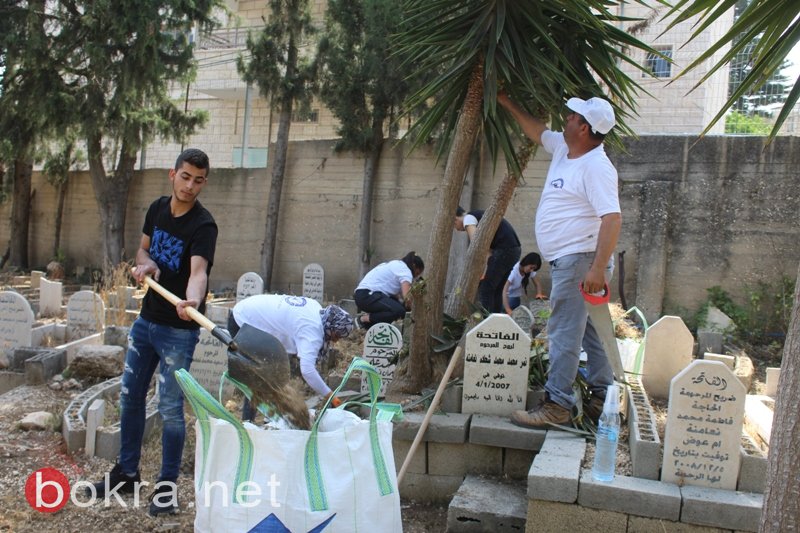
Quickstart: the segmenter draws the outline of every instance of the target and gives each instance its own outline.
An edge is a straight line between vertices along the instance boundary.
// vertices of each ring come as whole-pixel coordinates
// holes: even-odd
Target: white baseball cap
[[[583,116],[590,126],[593,132],[602,134],[606,134],[616,125],[614,111],[610,103],[603,98],[595,97],[585,100],[573,97],[568,100],[566,105],[570,109]]]

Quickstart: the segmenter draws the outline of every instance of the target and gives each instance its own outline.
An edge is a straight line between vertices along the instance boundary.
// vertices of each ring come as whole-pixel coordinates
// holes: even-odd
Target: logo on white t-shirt
[[[305,297],[293,296],[285,296],[284,300],[287,304],[298,307],[306,306],[307,301]]]

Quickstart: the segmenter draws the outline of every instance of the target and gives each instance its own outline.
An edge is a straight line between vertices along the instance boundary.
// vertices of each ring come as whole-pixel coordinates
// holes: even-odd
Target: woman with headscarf
[[[411,283],[424,272],[424,261],[412,251],[407,254],[402,259],[389,261],[378,265],[368,272],[358,285],[354,293],[354,299],[359,311],[363,313],[357,319],[358,325],[363,328],[368,328],[377,323],[390,323],[405,316],[407,305],[405,299],[411,287]]]
[[[235,305],[228,318],[228,329],[233,337],[242,325],[247,324],[272,335],[280,341],[288,354],[294,354],[299,358],[301,374],[306,382],[313,390],[327,399],[333,393],[320,375],[316,367],[317,359],[325,357],[330,344],[350,335],[354,327],[353,318],[339,306],[333,305],[324,308],[315,300],[299,296],[272,294],[262,294],[248,297]],[[254,412],[246,401],[243,411],[243,419],[252,420]],[[340,402],[335,397],[332,402],[335,408]]]

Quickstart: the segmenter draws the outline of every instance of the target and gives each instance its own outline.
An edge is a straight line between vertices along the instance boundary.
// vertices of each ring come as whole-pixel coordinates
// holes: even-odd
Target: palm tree
[[[782,359],[780,380],[775,408],[768,464],[767,483],[760,525],[760,532],[797,531],[800,527],[800,424],[800,267],[798,269],[793,310]],[[741,95],[756,90],[771,78],[780,67],[790,51],[800,42],[800,3],[795,0],[753,0],[741,14],[729,31],[685,70],[682,74],[702,63],[719,50],[731,45],[730,49],[699,83],[727,63],[754,38],[760,37],[753,51],[752,70],[714,118],[707,129],[722,117]],[[734,5],[734,1],[700,0],[679,0],[670,14],[679,13],[673,25],[699,14],[695,36]],[[772,140],[800,97],[800,77],[799,75],[779,114],[768,140]]]
[[[561,126],[563,102],[570,96],[608,95],[621,122],[617,134],[629,132],[624,120],[635,107],[634,97],[639,86],[618,68],[620,62],[632,62],[624,51],[636,48],[657,53],[617,26],[620,20],[613,12],[616,2],[589,0],[521,2],[512,0],[470,0],[458,2],[447,0],[407,0],[408,28],[400,37],[400,53],[409,61],[417,63],[421,71],[438,73],[431,82],[409,98],[405,107],[411,113],[422,112],[409,132],[414,147],[434,135],[439,137],[439,156],[447,156],[426,262],[426,291],[415,298],[413,313],[415,329],[425,328],[425,335],[416,331],[412,338],[410,367],[426,368],[417,364],[431,353],[431,335],[440,332],[443,315],[443,296],[454,214],[471,154],[481,131],[494,161],[502,151],[510,175],[518,177],[522,171],[514,149],[520,134],[512,118],[495,104],[498,86],[502,85],[512,98],[536,116],[552,120],[556,127]],[[504,204],[500,209],[490,206],[491,217],[482,219],[482,230],[492,236],[505,210]],[[407,375],[404,386],[407,391],[431,380],[429,375]],[[507,202],[515,189],[504,186],[496,198]],[[460,287],[456,291],[466,295],[475,289]]]

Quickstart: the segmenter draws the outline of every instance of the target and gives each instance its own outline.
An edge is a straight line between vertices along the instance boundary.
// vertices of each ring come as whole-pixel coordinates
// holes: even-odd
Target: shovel
[[[624,371],[615,336],[613,324],[610,314],[608,303],[610,299],[610,292],[607,284],[605,284],[602,295],[591,294],[584,291],[583,285],[581,282],[580,290],[585,302],[585,306],[594,327],[600,339],[616,380],[623,383],[625,382]]]
[[[289,383],[290,377],[289,359],[284,347],[278,339],[272,335],[248,324],[243,324],[233,339],[228,331],[218,326],[195,308],[188,306],[184,309],[191,319],[208,331],[228,348],[228,363],[230,376],[254,390],[262,390],[265,386],[273,390],[278,390]],[[144,282],[174,306],[181,300],[149,276],[145,276]]]

